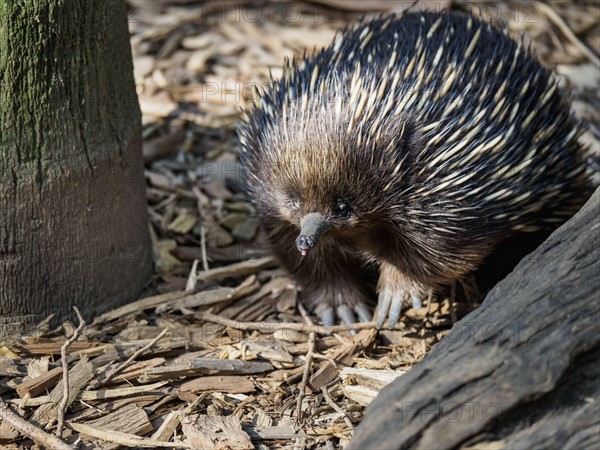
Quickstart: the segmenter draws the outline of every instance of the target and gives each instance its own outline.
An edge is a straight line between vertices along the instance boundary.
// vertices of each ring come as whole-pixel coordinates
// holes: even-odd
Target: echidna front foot
[[[323,326],[328,327],[335,325],[337,320],[349,325],[357,322],[357,317],[360,322],[368,322],[372,320],[371,310],[367,304],[362,298],[363,293],[355,292],[347,292],[344,294],[339,292],[328,295],[321,293],[315,293],[308,295],[307,304],[315,306],[314,311],[321,320]]]
[[[377,317],[376,324],[377,328],[382,328],[387,317],[390,328],[394,328],[399,320],[403,304],[410,300],[414,309],[420,308],[428,290],[425,286],[407,277],[393,265],[383,261],[380,265],[380,270],[378,286],[378,296]]]
[[[324,304],[316,308],[316,313],[322,321],[323,326],[328,327],[335,325],[337,317],[343,323],[349,325],[353,324],[357,322],[357,317],[360,322],[369,322],[373,318],[369,308],[366,304],[361,302],[353,307],[347,304],[341,304],[334,308],[333,304]]]

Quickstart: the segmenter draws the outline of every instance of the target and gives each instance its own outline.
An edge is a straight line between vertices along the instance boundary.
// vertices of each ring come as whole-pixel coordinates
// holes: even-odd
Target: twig
[[[308,347],[305,357],[305,364],[296,404],[296,422],[299,426],[302,420],[302,405],[309,379],[311,367],[315,351],[316,333],[312,331],[309,332]],[[308,326],[315,326],[302,304],[298,304],[298,309]]]
[[[564,20],[551,6],[538,1],[536,4],[539,9],[558,27],[568,40],[576,46],[592,63],[598,67],[600,67],[600,60],[575,34]]]
[[[67,444],[57,437],[44,431],[27,421],[11,409],[0,396],[0,414],[3,420],[20,433],[30,438],[39,445],[51,450],[73,450],[73,447]]]
[[[323,386],[321,390],[323,395],[324,399],[329,406],[337,412],[343,415],[344,420],[347,426],[352,429],[354,428],[351,418],[348,415],[341,407],[334,402],[328,391],[329,386],[333,383]],[[334,381],[337,382],[337,380]]]
[[[313,332],[319,335],[327,335],[339,332],[352,330],[375,329],[375,322],[365,322],[348,325],[342,325],[327,327],[288,322],[284,323],[252,322],[241,322],[229,319],[210,313],[199,313],[195,316],[201,320],[208,322],[220,324],[231,328],[246,331],[258,331],[262,333],[271,333],[280,330],[295,330],[299,332],[309,333]],[[386,325],[381,329],[387,329]]]
[[[106,377],[98,386],[101,386],[106,384],[113,379],[115,375],[119,373],[132,362],[142,354],[151,348],[155,344],[163,337],[167,334],[169,330],[165,328],[151,341],[146,345],[138,350],[133,354],[123,363],[119,366],[110,372]]]
[[[201,255],[203,271],[205,272],[209,270],[208,259],[207,260],[206,238],[206,228],[202,225],[200,229],[201,245]]]
[[[185,291],[187,292],[191,292],[195,289],[197,281],[197,270],[198,260],[194,259],[186,284]]]
[[[61,437],[64,423],[64,417],[69,399],[69,374],[67,356],[67,351],[70,345],[78,338],[81,331],[86,324],[80,313],[79,309],[75,306],[72,307],[77,316],[79,323],[72,336],[64,342],[61,348],[61,358],[63,373],[63,396],[57,410],[57,427],[55,432],[56,436]]]
[[[119,444],[123,446],[138,448],[191,448],[189,444],[182,442],[166,442],[138,436],[133,434],[120,432],[113,430],[95,427],[82,423],[73,422],[69,424],[72,429],[80,433],[102,440]]]

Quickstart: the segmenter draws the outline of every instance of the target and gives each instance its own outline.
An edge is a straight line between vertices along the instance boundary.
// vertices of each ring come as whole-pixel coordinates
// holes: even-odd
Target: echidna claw
[[[324,327],[330,327],[334,325],[335,323],[335,312],[333,308],[334,307],[329,306],[319,311],[317,311],[317,314],[321,320],[322,323]]]
[[[361,322],[370,322],[372,319],[372,314],[369,307],[366,305],[362,303],[360,303],[354,308],[356,313],[358,317]]]
[[[320,319],[323,326],[326,327],[331,327],[335,325],[338,320],[347,325],[351,325],[357,323],[357,317],[362,322],[369,322],[373,319],[369,308],[365,303],[358,301],[353,304],[343,303],[335,307],[332,305],[324,303],[317,307],[315,312]],[[350,330],[351,334],[356,334],[356,330]]]
[[[398,293],[393,296],[389,310],[388,321],[388,325],[390,329],[394,329],[400,317],[401,311],[402,310],[403,296]]]
[[[382,328],[389,311],[392,300],[392,292],[388,289],[384,289],[379,293],[378,300],[378,306],[376,326],[378,329]]]
[[[412,307],[416,310],[420,309],[422,306],[422,300],[420,297],[413,295],[411,295],[411,299]]]
[[[337,307],[337,314],[343,323],[349,325],[356,323],[356,318],[354,313],[352,309],[346,304],[342,304]],[[356,334],[356,330],[349,330],[352,335]]]
[[[356,318],[353,311],[352,310],[347,304],[342,304],[337,307],[337,314],[343,323],[348,325],[356,323]]]

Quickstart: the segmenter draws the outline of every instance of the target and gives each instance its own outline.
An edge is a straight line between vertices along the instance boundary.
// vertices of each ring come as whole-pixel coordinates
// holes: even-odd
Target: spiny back
[[[422,225],[441,226],[439,214],[446,215],[448,226],[462,227],[472,218],[474,227],[488,226],[488,230],[468,230],[492,233],[501,230],[535,229],[541,224],[562,222],[579,208],[587,195],[583,158],[577,140],[580,130],[569,112],[569,98],[558,90],[555,77],[540,65],[523,42],[510,39],[504,31],[465,15],[423,13],[409,13],[400,17],[390,16],[363,23],[337,36],[332,45],[299,63],[287,62],[282,79],[274,82],[251,113],[241,131],[242,157],[249,171],[249,186],[264,208],[276,208],[275,197],[293,193],[311,197],[316,203],[320,195],[333,195],[333,191],[348,191],[373,210],[395,207]]]

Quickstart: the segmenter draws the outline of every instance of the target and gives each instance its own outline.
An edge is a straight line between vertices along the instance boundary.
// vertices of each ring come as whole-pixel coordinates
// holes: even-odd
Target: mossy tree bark
[[[131,299],[139,294],[150,273],[151,267],[141,149],[140,116],[133,78],[125,2],[121,0],[48,0],[26,1],[0,0],[0,337],[18,331],[27,323],[34,323],[52,313],[62,320],[76,304],[88,317]]]

